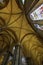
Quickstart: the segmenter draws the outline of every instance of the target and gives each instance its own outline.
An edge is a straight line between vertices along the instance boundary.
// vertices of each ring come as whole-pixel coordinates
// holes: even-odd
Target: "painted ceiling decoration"
[[[41,37],[43,37],[43,28],[42,30],[43,26],[43,25],[41,26],[40,20],[37,21],[33,15],[34,15],[34,12],[37,12],[38,15],[38,13],[37,9],[40,10],[37,8],[41,7],[42,10],[43,8],[43,4],[41,6],[41,2],[42,4],[43,2],[43,0],[0,0],[0,65],[43,65],[43,42]],[[41,21],[43,22],[42,19]],[[36,14],[35,16],[37,16]]]

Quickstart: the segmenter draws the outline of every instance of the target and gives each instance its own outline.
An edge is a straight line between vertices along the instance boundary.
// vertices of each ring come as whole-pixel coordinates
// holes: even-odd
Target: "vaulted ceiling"
[[[0,9],[0,30],[1,32],[0,32],[0,50],[3,50],[3,51],[8,49],[9,44],[10,44],[10,48],[9,49],[11,52],[12,48],[14,45],[18,44],[18,45],[21,45],[22,48],[22,50],[25,56],[25,57],[31,57],[34,60],[35,63],[38,63],[40,65],[40,59],[43,61],[43,60],[42,60],[43,58],[42,57],[43,57],[43,46],[42,45],[43,42],[41,41],[41,39],[39,39],[39,37],[37,36],[37,33],[32,29],[32,27],[28,24],[28,22],[24,13],[23,12],[18,6],[15,0],[9,0],[6,7],[5,6]],[[39,0],[39,2],[35,5],[37,6],[43,2],[43,0]],[[0,57],[0,64],[2,60],[2,57]],[[5,41],[3,42],[3,40]],[[3,44],[5,44],[3,45]],[[3,49],[5,49],[3,50]],[[10,43],[9,42],[10,42]],[[8,45],[8,46],[7,45]],[[36,64],[37,65],[37,64]]]

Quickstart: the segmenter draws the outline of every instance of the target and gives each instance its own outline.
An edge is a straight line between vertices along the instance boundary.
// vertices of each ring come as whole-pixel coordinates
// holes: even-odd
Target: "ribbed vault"
[[[13,57],[12,53],[11,55],[13,47],[17,45],[20,46],[23,53],[25,57],[31,58],[36,65],[43,65],[42,62],[43,64],[43,44],[42,46],[43,41],[41,40],[37,34],[28,23],[28,22],[25,15],[24,10],[20,9],[18,5],[15,0],[9,0],[6,6],[5,8],[5,6],[0,9],[0,60],[0,64],[3,64],[1,62],[2,62],[4,57],[3,54],[6,56],[6,53],[8,55],[9,54]],[[36,6],[40,4],[42,1],[43,3],[43,0],[40,0],[36,5]],[[8,65],[11,65],[11,63],[10,61]]]

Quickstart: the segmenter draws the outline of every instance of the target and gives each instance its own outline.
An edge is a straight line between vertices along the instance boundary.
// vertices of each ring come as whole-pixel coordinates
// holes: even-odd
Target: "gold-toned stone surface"
[[[43,42],[39,39],[39,37],[35,34],[34,30],[31,27],[28,23],[27,19],[26,19],[25,14],[22,13],[22,14],[16,14],[16,15],[14,15],[15,13],[23,12],[19,8],[15,0],[10,0],[8,5],[7,5],[7,7],[1,10],[0,10],[0,17],[2,17],[5,21],[7,25],[7,27],[8,27],[13,30],[16,34],[18,39],[18,43],[21,43],[22,46],[22,50],[23,50],[24,54],[26,57],[31,57],[34,61],[36,63],[36,65],[38,65],[39,64],[39,65],[42,65],[42,64],[40,64],[41,61],[40,61],[40,58],[43,61],[43,58],[42,57],[43,57],[43,45],[42,44],[43,44]],[[43,0],[39,0],[39,2],[36,4],[36,6],[39,5],[41,2],[43,2]],[[11,1],[12,1],[12,14],[10,14],[11,13]],[[2,58],[0,57],[0,64],[2,62]],[[24,39],[22,40],[22,42],[21,42],[21,39],[24,37]],[[27,34],[27,36],[24,37],[24,35],[26,35]],[[8,65],[11,65],[11,62]],[[12,47],[12,43],[10,48]],[[30,35],[29,33],[31,33]],[[0,46],[2,48],[1,45]],[[19,18],[20,17],[20,18]],[[18,19],[18,20],[17,19]],[[17,20],[17,21],[16,20]]]

